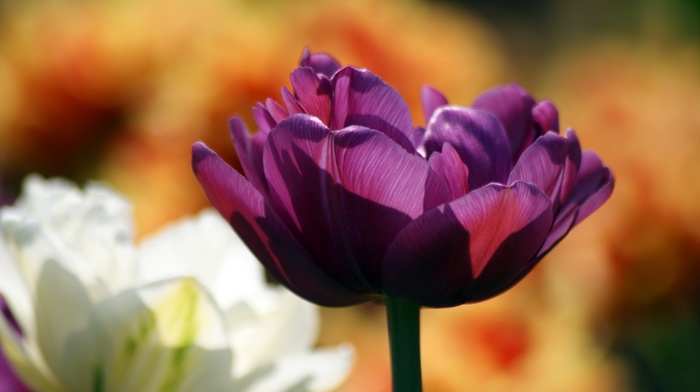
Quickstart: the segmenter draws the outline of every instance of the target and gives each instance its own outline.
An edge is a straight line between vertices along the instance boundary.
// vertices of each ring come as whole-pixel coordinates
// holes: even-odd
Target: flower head
[[[495,89],[480,96],[471,107],[450,106],[442,94],[428,87],[422,92],[427,126],[414,128],[406,103],[394,89],[368,70],[340,66],[331,56],[304,53],[300,67],[291,73],[292,91],[282,89],[283,106],[271,100],[253,109],[260,131],[252,138],[239,118],[231,119],[231,133],[247,180],[200,143],[193,146],[193,168],[209,199],[274,276],[298,295],[323,305],[348,305],[387,295],[408,300],[424,306],[443,307],[483,300],[498,294],[515,284],[574,226],[599,207],[609,196],[614,182],[610,171],[593,152],[582,152],[576,134],[569,129],[564,136],[558,134],[558,113],[549,101],[537,102],[517,84]]]
[[[281,288],[267,284],[260,266],[215,212],[206,211],[196,218],[181,222],[147,239],[138,247],[133,244],[129,204],[103,186],[91,185],[83,192],[62,181],[43,181],[33,176],[27,181],[23,195],[15,206],[4,208],[0,214],[4,250],[0,255],[0,290],[4,295],[22,333],[18,335],[6,318],[0,318],[0,344],[15,371],[33,390],[44,391],[132,390],[137,391],[223,391],[236,390],[255,391],[286,390],[294,387],[315,390],[328,390],[345,378],[352,355],[347,348],[312,351],[318,323],[315,307]]]

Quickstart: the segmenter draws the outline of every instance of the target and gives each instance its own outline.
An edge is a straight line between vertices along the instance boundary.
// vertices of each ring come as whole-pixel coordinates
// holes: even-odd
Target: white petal
[[[334,349],[317,350],[312,353],[286,356],[275,362],[271,369],[269,369],[256,380],[254,380],[246,392],[293,391],[329,391],[335,389],[346,379],[354,359],[354,352],[347,344]]]

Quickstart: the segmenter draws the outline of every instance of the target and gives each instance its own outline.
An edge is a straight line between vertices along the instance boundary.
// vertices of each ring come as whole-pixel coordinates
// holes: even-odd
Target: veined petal
[[[346,288],[325,272],[318,265],[297,241],[276,214],[264,200],[262,196],[250,183],[201,143],[193,145],[193,169],[210,202],[229,222],[255,255],[275,278],[300,296],[313,302],[329,306],[349,305],[363,302],[369,299]]]
[[[578,224],[601,206],[611,195],[614,185],[614,180],[611,172],[609,168],[604,166],[599,156],[595,153],[591,151],[584,151],[582,155],[582,161],[576,181],[569,197],[570,201],[577,201],[581,204],[575,220],[574,226]]]
[[[297,98],[308,114],[318,117],[322,122],[328,126],[330,125],[332,87],[330,82],[327,78],[318,76],[314,70],[308,67],[301,67],[293,71],[290,77],[293,88]]]
[[[509,187],[493,184],[471,192],[463,197],[427,212],[407,226],[390,246],[383,264],[383,285],[388,295],[409,299],[425,306],[438,307],[456,306],[466,302],[474,302],[496,295],[507,288],[506,284],[517,279],[530,262],[544,240],[552,222],[551,201],[536,186],[518,181]]]
[[[492,114],[482,111],[458,107],[448,106],[439,108],[434,114],[427,128],[426,138],[424,143],[428,158],[434,151],[440,151],[446,142],[453,146],[469,169],[469,189],[475,189],[491,182],[505,183],[511,168],[509,143],[504,131],[498,120]]]
[[[281,89],[281,95],[287,109],[288,115],[307,113],[302,107],[295,96],[289,90],[286,86]]]
[[[569,145],[566,138],[550,132],[539,138],[529,147],[523,152],[511,173],[508,182],[524,181],[535,185],[541,189],[554,203],[557,199],[562,178],[562,172],[567,161],[569,149]]]
[[[414,130],[408,106],[399,93],[384,82],[377,76],[366,70],[360,70],[350,67],[345,67],[334,75],[332,81],[334,89],[333,96],[333,110],[330,128],[335,130],[345,128],[352,125],[363,126],[383,133],[410,152],[415,152],[411,139]]]
[[[264,102],[266,102],[265,106],[270,114],[274,121],[278,123],[288,117],[289,115],[288,111],[277,102],[269,98]]]
[[[267,134],[275,127],[277,123],[272,116],[266,107],[260,103],[257,103],[253,108],[253,115],[256,123],[257,123],[260,133]]]
[[[532,125],[532,110],[535,104],[534,100],[522,87],[514,83],[507,86],[494,88],[482,94],[475,100],[471,106],[472,108],[486,111],[491,113],[496,116],[503,126],[507,135],[510,144],[513,160],[515,160],[530,143],[534,139],[534,135]]]
[[[376,292],[378,288],[378,265],[387,244],[402,227],[423,211],[426,197],[426,189],[431,182],[429,164],[420,157],[407,152],[382,133],[360,127],[352,127],[332,133],[316,118],[305,116],[293,116],[279,124],[269,139],[264,154],[265,168],[271,195],[279,214],[303,244],[331,275],[342,278],[345,285],[361,292]]]
[[[303,53],[300,63],[301,67],[311,67],[316,73],[321,74],[328,78],[330,78],[336,71],[340,69],[340,64],[331,56],[325,53],[317,53],[311,54],[308,48],[306,48]]]
[[[424,114],[424,118],[426,122],[426,124],[430,122],[430,119],[437,108],[448,105],[448,101],[441,92],[430,86],[426,85],[421,89],[421,94],[422,106]]]

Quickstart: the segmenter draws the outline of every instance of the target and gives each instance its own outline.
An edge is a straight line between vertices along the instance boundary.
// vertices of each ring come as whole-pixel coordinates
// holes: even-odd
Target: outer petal
[[[520,86],[514,83],[507,86],[499,87],[490,90],[484,93],[477,98],[472,105],[472,108],[487,111],[495,115],[502,124],[507,134],[514,160],[518,157],[523,150],[534,140],[534,130],[532,127],[532,110],[535,103],[534,99]]]
[[[551,225],[552,217],[549,199],[536,186],[519,182],[508,187],[492,184],[472,192],[462,198],[427,212],[403,230],[389,248],[383,266],[383,284],[387,294],[411,300],[424,306],[445,307],[483,300],[500,293],[521,277],[524,270],[529,270],[532,258],[544,240]]]
[[[441,106],[445,106],[449,103],[442,93],[430,86],[426,85],[422,87],[421,93],[422,105],[426,124],[430,122],[430,119],[437,108]]]
[[[376,130],[383,133],[410,152],[416,151],[411,142],[414,130],[408,106],[399,93],[384,82],[377,76],[366,70],[360,70],[350,67],[346,67],[336,73],[332,80],[334,88],[333,101],[333,113],[331,119],[331,129],[341,129],[353,125],[357,125]]]
[[[301,106],[293,94],[289,90],[286,86],[281,89],[281,95],[287,109],[288,114],[291,115],[296,114],[305,113],[305,111]]]
[[[439,151],[445,143],[451,144],[459,154],[462,160],[469,167],[469,189],[475,189],[491,182],[505,183],[511,168],[510,151],[507,138],[503,129],[497,118],[487,112],[466,108],[449,106],[438,109],[428,125],[424,144],[428,158],[434,151]]]
[[[291,75],[291,82],[297,98],[308,114],[318,117],[322,122],[328,126],[330,125],[332,87],[330,82],[327,78],[318,76],[311,68],[306,67],[302,67],[296,69]]]
[[[426,199],[426,187],[435,193],[443,192],[425,160],[407,152],[383,134],[366,128],[354,127],[332,133],[316,118],[305,116],[294,116],[281,123],[270,136],[264,154],[264,163],[270,191],[276,210],[296,236],[332,276],[336,277],[347,286],[361,292],[379,292],[379,263],[386,247],[396,233],[412,219],[422,213]]]
[[[311,67],[316,73],[321,74],[329,78],[338,70],[340,69],[340,64],[331,56],[325,53],[321,53],[311,54],[307,47],[304,51],[299,64],[303,67]]]
[[[264,134],[268,133],[275,127],[277,123],[272,116],[266,107],[260,103],[257,103],[253,108],[253,114],[255,121],[257,124],[260,132]]]
[[[210,202],[229,222],[251,250],[275,278],[299,295],[313,302],[328,306],[339,306],[359,303],[370,299],[344,287],[320,268],[306,251],[300,245],[254,187],[204,145],[199,142],[193,146],[193,169]]]

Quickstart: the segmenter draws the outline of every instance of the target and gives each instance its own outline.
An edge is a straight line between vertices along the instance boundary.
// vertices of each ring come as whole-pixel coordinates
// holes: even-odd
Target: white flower
[[[134,245],[130,204],[103,186],[91,185],[83,192],[66,182],[29,177],[18,204],[1,210],[0,289],[22,330],[22,337],[0,316],[0,343],[18,373],[36,391],[260,391],[322,391],[334,388],[347,376],[353,355],[348,347],[320,350],[312,349],[319,329],[316,307],[265,281],[263,269],[221,217],[209,210],[194,219],[182,221],[146,240],[138,247]]]

